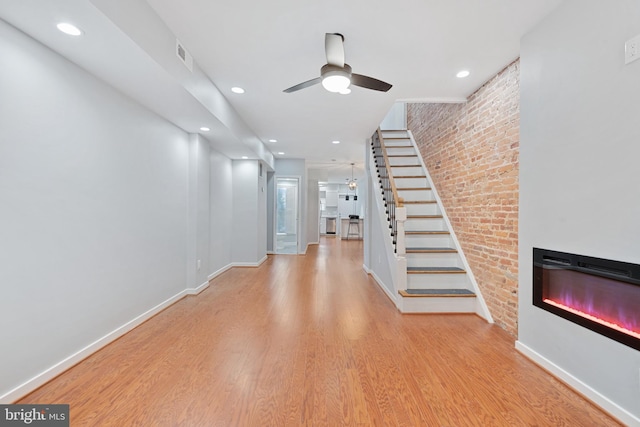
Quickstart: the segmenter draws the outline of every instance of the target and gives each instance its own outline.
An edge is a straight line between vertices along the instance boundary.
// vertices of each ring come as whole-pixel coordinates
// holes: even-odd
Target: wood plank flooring
[[[619,424],[514,350],[514,339],[496,326],[488,324],[475,315],[402,315],[362,268],[362,242],[323,238],[319,246],[311,246],[306,256],[287,255],[271,256],[260,268],[235,268],[212,280],[210,288],[197,296],[187,297],[28,396],[18,403],[70,403],[71,426],[478,426],[610,426]]]

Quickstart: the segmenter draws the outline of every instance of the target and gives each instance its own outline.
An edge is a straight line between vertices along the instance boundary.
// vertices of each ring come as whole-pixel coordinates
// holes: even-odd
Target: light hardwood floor
[[[362,268],[362,242],[323,238],[319,246],[311,246],[306,256],[286,255],[272,256],[259,268],[235,268],[216,278],[205,292],[182,300],[17,403],[70,403],[71,426],[458,426],[608,426],[619,424],[514,350],[514,338],[475,315],[402,315]]]

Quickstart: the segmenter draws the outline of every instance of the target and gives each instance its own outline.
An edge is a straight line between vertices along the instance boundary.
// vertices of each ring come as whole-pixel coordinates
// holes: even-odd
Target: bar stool
[[[360,238],[360,228],[359,215],[349,215],[348,231],[347,234],[346,239],[349,240],[350,236],[356,236],[356,240]]]

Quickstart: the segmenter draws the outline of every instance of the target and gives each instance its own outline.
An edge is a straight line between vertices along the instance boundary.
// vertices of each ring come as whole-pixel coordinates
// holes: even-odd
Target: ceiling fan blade
[[[392,85],[383,81],[370,77],[358,74],[352,73],[351,78],[351,84],[357,86],[369,89],[385,92],[389,91],[391,89]]]
[[[291,93],[300,90],[314,85],[320,83],[322,79],[321,77],[317,77],[317,78],[310,80],[291,87],[287,89],[283,90],[283,92],[287,93]]]
[[[328,64],[335,65],[339,67],[343,67],[345,62],[344,44],[343,46],[344,38],[342,34],[336,33],[325,33],[325,49],[327,61]]]

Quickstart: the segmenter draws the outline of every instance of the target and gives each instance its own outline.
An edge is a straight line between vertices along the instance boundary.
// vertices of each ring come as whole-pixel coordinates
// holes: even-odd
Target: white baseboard
[[[215,278],[233,267],[233,264],[229,264],[225,266],[216,271],[208,276],[208,279],[209,281]]]
[[[363,265],[363,269],[367,274],[371,275],[374,280],[378,285],[385,293],[392,302],[397,306],[397,302],[396,298],[386,286],[385,286],[383,281],[376,275],[374,271],[370,270],[366,265]]]
[[[562,381],[596,405],[626,425],[640,427],[640,418],[635,416],[583,382],[551,361],[538,353],[520,341],[516,341],[515,348],[525,356]]]
[[[70,368],[89,356],[117,339],[152,317],[156,314],[170,306],[188,294],[188,290],[184,290],[145,312],[111,332],[61,361],[15,388],[0,397],[0,404],[8,404],[12,403],[41,386]]]
[[[228,266],[231,267],[260,267],[264,261],[265,263],[265,261],[269,258],[265,255],[260,261],[256,262],[233,262]]]
[[[268,255],[265,255],[262,259],[255,263],[247,262],[236,262],[229,265],[232,267],[258,267],[268,259]]]
[[[209,282],[208,280],[195,288],[187,288],[186,290],[186,294],[191,295],[197,295],[209,287]]]

